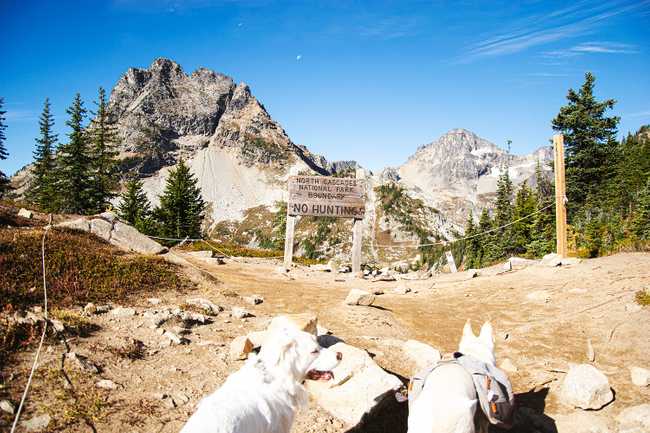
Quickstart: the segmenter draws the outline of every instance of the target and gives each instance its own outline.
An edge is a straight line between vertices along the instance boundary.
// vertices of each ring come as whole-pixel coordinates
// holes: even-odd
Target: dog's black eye
[[[310,353],[315,354],[319,353],[319,349],[316,349],[314,350]]]

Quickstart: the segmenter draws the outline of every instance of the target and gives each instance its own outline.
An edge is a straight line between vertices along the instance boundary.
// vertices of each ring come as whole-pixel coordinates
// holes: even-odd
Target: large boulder
[[[317,333],[317,328],[318,320],[316,314],[306,313],[297,313],[295,314],[287,314],[274,317],[268,327],[268,331],[271,332],[277,329],[292,327],[296,329],[316,335]]]
[[[619,433],[646,433],[650,431],[650,404],[646,403],[624,409],[616,418],[619,423]]]
[[[363,290],[357,289],[352,289],[348,294],[345,300],[345,304],[350,305],[355,305],[368,306],[372,305],[376,297],[372,294]]]
[[[166,252],[167,248],[164,247],[140,232],[133,227],[119,221],[115,221],[111,235],[110,242],[119,248],[132,251],[143,254],[160,254]]]
[[[403,385],[400,379],[386,372],[375,363],[366,351],[354,347],[341,342],[330,346],[330,350],[342,353],[342,359],[338,366],[333,370],[334,379],[327,381],[306,381],[305,385],[311,396],[317,404],[332,415],[344,422],[349,427],[353,427],[360,423],[364,417],[370,414],[381,406],[385,399],[394,399],[394,392]]]
[[[571,366],[563,382],[560,392],[560,398],[563,403],[567,405],[583,409],[592,409],[596,410],[601,408],[613,400],[614,397],[607,378],[603,373],[593,366],[589,364],[571,365]]]
[[[430,367],[435,363],[441,359],[441,355],[438,350],[424,343],[414,340],[408,340],[402,344],[402,350],[407,359],[412,361],[416,369],[413,373],[416,373],[426,368]]]

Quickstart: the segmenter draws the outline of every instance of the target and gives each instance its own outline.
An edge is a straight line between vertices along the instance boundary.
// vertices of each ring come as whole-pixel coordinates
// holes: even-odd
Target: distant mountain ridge
[[[328,162],[325,157],[310,152],[306,146],[294,144],[279,123],[274,120],[245,83],[237,83],[228,76],[203,68],[188,74],[173,60],[158,58],[147,68],[129,68],[112,89],[109,102],[110,111],[115,118],[121,142],[120,153],[122,171],[138,171],[150,200],[155,204],[163,190],[168,171],[183,157],[197,177],[208,207],[208,222],[211,226],[220,221],[241,219],[247,210],[261,206],[272,208],[277,201],[286,200],[286,182],[289,176],[297,174],[323,175],[339,173],[353,174],[358,165],[355,161]],[[496,180],[501,168],[507,163],[514,182],[519,183],[532,178],[538,160],[544,165],[552,156],[550,148],[541,148],[530,155],[520,156],[512,155],[465,129],[453,129],[436,140],[419,148],[404,164],[395,168],[387,168],[369,178],[371,189],[391,181],[402,185],[408,195],[418,198],[439,213],[429,215],[432,232],[450,238],[454,230],[460,231],[469,212],[479,213],[482,207],[487,206],[496,189]],[[381,226],[384,231],[391,231],[390,223],[376,221],[376,196],[372,189],[368,195],[367,230]],[[13,183],[23,189],[29,169],[18,172]]]

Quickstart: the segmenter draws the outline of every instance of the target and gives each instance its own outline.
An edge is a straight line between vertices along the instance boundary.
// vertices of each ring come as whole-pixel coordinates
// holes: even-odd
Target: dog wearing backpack
[[[487,433],[490,424],[505,428],[511,428],[514,412],[514,395],[506,374],[496,367],[494,351],[495,346],[492,325],[488,322],[484,323],[477,337],[473,332],[469,319],[464,326],[458,350],[454,355],[454,360],[440,361],[413,377],[409,386],[409,402],[408,433]]]

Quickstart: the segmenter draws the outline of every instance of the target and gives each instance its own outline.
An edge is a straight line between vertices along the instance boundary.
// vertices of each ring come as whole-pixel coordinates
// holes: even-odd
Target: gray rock
[[[120,248],[128,251],[132,251],[144,254],[160,254],[166,252],[167,248],[159,244],[145,235],[139,232],[137,229],[119,221],[116,221],[112,232],[110,242]]]
[[[410,287],[403,285],[401,285],[393,289],[392,293],[400,295],[404,295],[412,291]]]
[[[204,310],[205,313],[211,315],[216,316],[219,312],[223,311],[223,308],[219,306],[204,298],[193,298],[185,300],[187,304],[196,306]]]
[[[633,384],[637,386],[644,387],[650,385],[650,370],[644,368],[636,367],[631,367],[630,370],[631,380]]]
[[[0,400],[0,410],[11,415],[13,415],[15,411],[15,408],[13,404],[8,400]]]
[[[135,315],[137,311],[133,308],[122,307],[118,307],[112,310],[111,309],[111,314],[116,317],[124,318],[125,317],[131,317]]]
[[[105,211],[105,212],[99,214],[98,216],[108,222],[111,223],[115,222],[117,219],[117,215],[113,212],[109,211]]]
[[[165,337],[174,344],[179,345],[183,344],[187,344],[189,342],[186,338],[182,337],[175,333],[170,331],[166,331],[163,333],[163,337]]]
[[[147,300],[149,304],[154,305],[159,305],[161,302],[162,301],[158,298],[148,298]]]
[[[87,303],[84,307],[84,313],[88,315],[94,314],[97,312],[97,308],[95,304],[93,303]]]
[[[20,218],[21,217],[28,219],[31,219],[33,215],[33,212],[24,208],[20,208],[17,214]]]
[[[248,296],[244,296],[243,299],[246,302],[251,305],[257,305],[263,303],[264,299],[262,296],[258,295],[252,295]]]
[[[646,403],[624,409],[616,418],[619,424],[619,433],[646,433],[650,431],[650,404]]]
[[[51,323],[53,327],[56,332],[63,332],[65,331],[65,327],[63,323],[60,321],[56,319],[50,319],[50,323]]]
[[[374,409],[381,406],[385,399],[394,397],[394,391],[403,385],[396,376],[387,373],[374,362],[367,352],[341,342],[333,345],[329,349],[342,354],[342,359],[337,367],[333,369],[334,379],[329,381],[306,381],[305,385],[310,395],[319,406],[343,422],[349,427],[356,426],[366,414],[372,413]]]
[[[113,381],[106,379],[102,379],[104,380],[101,380],[96,383],[96,387],[103,389],[109,390],[113,390],[117,388],[117,386]]]
[[[243,318],[252,317],[252,314],[246,310],[240,307],[232,307],[231,311],[231,315],[236,318],[243,319]]]
[[[373,304],[376,297],[372,294],[363,290],[356,289],[352,289],[348,294],[344,302],[348,305],[354,305],[369,306]]]
[[[406,358],[413,362],[416,367],[416,371],[413,371],[412,374],[416,374],[417,372],[433,365],[433,364],[441,359],[441,355],[438,350],[427,344],[414,340],[408,340],[402,344],[402,350]]]
[[[38,415],[33,417],[28,420],[22,421],[21,424],[28,432],[36,432],[45,430],[49,425],[51,421],[51,416],[47,414]]]
[[[113,224],[101,218],[97,218],[90,221],[90,232],[95,235],[105,240],[105,241],[109,241],[111,237],[111,232],[113,228]]]
[[[567,405],[583,409],[599,409],[613,400],[613,394],[606,376],[592,365],[586,364],[571,365],[562,385],[560,392],[560,400]]]
[[[74,220],[70,220],[59,223],[54,226],[56,227],[70,229],[82,231],[86,232],[90,232],[90,224],[88,220],[82,217]]]
[[[75,367],[82,371],[90,373],[95,374],[99,373],[99,368],[85,356],[78,354],[74,352],[70,352],[66,354],[66,360],[72,362]]]

